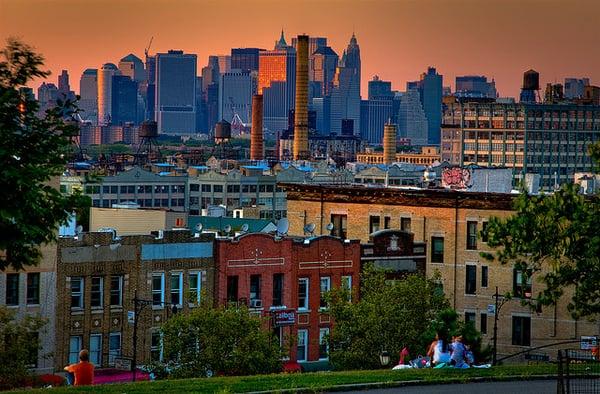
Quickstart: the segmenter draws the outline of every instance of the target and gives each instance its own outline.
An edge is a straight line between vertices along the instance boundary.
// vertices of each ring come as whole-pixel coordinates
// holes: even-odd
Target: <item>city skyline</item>
[[[361,95],[367,97],[367,83],[376,74],[383,80],[392,81],[393,90],[404,90],[407,81],[414,80],[431,65],[444,77],[444,86],[454,86],[454,77],[462,75],[484,75],[495,80],[499,95],[518,97],[523,71],[532,68],[540,72],[542,86],[547,82],[562,82],[567,77],[590,77],[592,85],[600,81],[600,54],[590,50],[600,39],[600,30],[595,29],[595,15],[600,14],[600,3],[580,0],[566,4],[557,0],[520,2],[511,0],[481,3],[473,0],[441,1],[392,1],[380,3],[361,1],[348,4],[339,1],[277,2],[268,0],[245,3],[237,1],[221,2],[182,1],[175,4],[164,1],[91,1],[83,3],[70,0],[46,1],[41,0],[13,1],[0,2],[0,40],[16,35],[45,55],[47,68],[53,72],[47,80],[54,83],[63,68],[69,71],[72,88],[78,92],[81,73],[88,68],[99,68],[106,62],[116,62],[131,52],[142,58],[150,37],[154,37],[150,53],[165,52],[171,48],[198,55],[198,70],[208,63],[208,55],[229,54],[232,47],[256,47],[271,49],[283,27],[288,43],[296,35],[306,33],[312,36],[327,37],[331,46],[341,55],[354,31],[361,49],[362,65]],[[33,86],[35,90],[42,83],[40,79]]]

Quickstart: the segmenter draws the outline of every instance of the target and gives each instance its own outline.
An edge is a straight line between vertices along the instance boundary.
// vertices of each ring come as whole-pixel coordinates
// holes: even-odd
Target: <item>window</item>
[[[319,358],[320,360],[324,360],[328,359],[329,343],[329,328],[320,328],[319,333]]]
[[[369,234],[371,234],[375,232],[380,230],[380,217],[378,216],[369,216]]]
[[[19,274],[7,274],[6,279],[6,305],[19,305]]]
[[[78,362],[79,360],[79,353],[82,348],[82,337],[80,336],[71,336],[70,338],[69,351],[69,364],[73,364]]]
[[[475,327],[476,321],[476,316],[475,312],[465,312],[465,322],[466,324],[470,324],[474,327]]]
[[[152,295],[153,307],[162,307],[164,303],[164,274],[162,273],[152,274]]]
[[[466,249],[471,250],[476,250],[477,248],[477,222],[475,221],[467,221],[467,244]]]
[[[202,272],[191,272],[189,275],[189,282],[190,302],[199,304],[201,300],[202,282]]]
[[[110,281],[110,306],[122,306],[123,276],[111,276]]]
[[[480,332],[483,334],[487,334],[487,319],[488,321],[487,313],[481,313],[480,316]]]
[[[391,217],[384,217],[384,229],[390,229],[391,221]]]
[[[531,330],[531,321],[530,317],[518,316],[512,316],[512,344],[520,346],[530,346]]]
[[[228,276],[227,279],[227,301],[230,302],[237,302],[238,300],[238,276]]]
[[[158,331],[154,331],[151,335],[151,349],[150,347],[151,355],[151,360],[157,362],[162,361],[163,357],[162,334]]]
[[[298,309],[302,309],[307,310],[309,307],[309,278],[299,278],[298,283]]]
[[[482,266],[481,269],[481,287],[483,288],[487,288],[488,286],[488,266]]]
[[[348,275],[349,276],[342,276],[341,279],[341,287],[349,292],[348,296],[348,300],[349,302],[351,301],[352,293],[352,276]]]
[[[401,218],[400,219],[400,229],[405,232],[411,232],[411,218],[403,217]]]
[[[92,308],[102,308],[103,304],[103,277],[91,277],[91,287],[90,304]]]
[[[170,293],[171,295],[170,299],[170,303],[179,307],[181,307],[183,296],[183,273],[179,272],[180,273],[172,273],[170,277]]]
[[[261,279],[260,275],[251,275],[250,278],[250,300],[256,300],[261,299]]]
[[[28,305],[36,305],[40,304],[40,273],[27,273],[27,290],[26,297]]]
[[[518,298],[531,298],[532,292],[532,278],[529,276],[525,282],[525,276],[522,271],[514,269],[513,272],[513,295]]]
[[[333,225],[333,229],[331,235],[345,239],[347,236],[347,215],[343,214],[331,214],[331,222]]]
[[[487,221],[483,221],[485,222],[482,222],[482,227],[481,238],[482,242],[487,243],[488,241],[488,237],[486,231],[488,226],[488,222]]]
[[[83,308],[83,301],[84,279],[81,277],[71,277],[71,308]]]
[[[476,294],[476,266],[474,265],[466,265],[466,272],[465,293],[468,294]]]
[[[325,298],[325,295],[330,291],[331,283],[331,278],[329,277],[321,277],[320,280],[320,308],[327,308],[328,304]]]
[[[283,285],[284,273],[278,273],[273,275],[273,293],[272,306],[279,306],[283,305]]]
[[[96,366],[101,366],[102,346],[102,334],[90,334],[89,355],[89,361]]]
[[[431,240],[431,262],[434,263],[443,263],[444,259],[444,238],[442,237],[432,237]]]
[[[120,331],[115,333],[110,333],[109,338],[109,359],[108,361],[109,365],[113,366],[115,362],[115,359],[121,357],[121,335]]]
[[[308,343],[308,331],[304,329],[299,329],[297,333],[298,340],[297,345],[297,360],[298,362],[307,361]]]
[[[190,191],[195,191],[193,192],[199,191],[199,184],[190,184]]]

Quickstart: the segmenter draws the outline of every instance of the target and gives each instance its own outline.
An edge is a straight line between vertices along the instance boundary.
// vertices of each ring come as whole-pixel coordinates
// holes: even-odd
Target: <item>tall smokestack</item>
[[[295,108],[294,131],[294,138],[293,155],[295,160],[309,159],[308,131],[308,51],[309,37],[306,35],[299,35],[297,39],[296,72],[296,85]]]
[[[396,161],[396,125],[391,123],[390,121],[384,125],[383,142],[383,164],[390,165]]]
[[[258,94],[252,96],[252,121],[251,136],[250,159],[253,160],[264,160],[263,129],[263,96]]]

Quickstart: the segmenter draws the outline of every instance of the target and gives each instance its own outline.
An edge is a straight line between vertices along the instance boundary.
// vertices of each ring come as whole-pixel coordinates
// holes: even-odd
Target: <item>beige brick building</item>
[[[494,315],[488,312],[488,306],[493,303],[496,285],[500,294],[512,292],[535,297],[541,286],[534,277],[531,285],[522,287],[517,279],[521,275],[510,266],[484,260],[479,252],[491,250],[477,234],[492,216],[505,217],[511,214],[512,195],[506,194],[463,192],[444,190],[428,190],[284,184],[288,197],[288,218],[290,222],[290,235],[302,235],[304,226],[310,222],[316,225],[315,235],[329,233],[326,229],[328,222],[345,228],[333,230],[351,239],[360,239],[363,243],[368,242],[370,234],[381,229],[402,229],[413,233],[415,242],[425,242],[427,251],[426,274],[431,275],[436,271],[441,272],[443,288],[452,306],[467,319],[471,320],[483,334],[484,343],[491,343],[493,337]],[[498,327],[498,357],[535,347],[563,341],[577,340],[583,335],[598,335],[600,326],[586,321],[573,321],[566,308],[566,301],[562,301],[555,307],[546,307],[539,313],[520,304],[520,299],[513,299],[505,304],[500,311]],[[556,357],[555,349],[545,348],[532,353]],[[562,346],[579,347],[576,343]]]
[[[56,352],[55,357],[55,367],[60,370],[66,364],[77,360],[77,354],[81,348],[90,349],[90,360],[100,367],[112,366],[120,359],[131,360],[133,355],[133,325],[127,315],[134,310],[133,300],[136,290],[138,298],[149,302],[139,315],[137,350],[138,365],[163,356],[158,328],[172,315],[172,304],[185,311],[196,306],[203,296],[212,297],[214,285],[213,234],[201,234],[196,238],[187,231],[164,231],[157,237],[150,235],[116,237],[112,232],[84,233],[80,239],[64,238],[59,240],[57,262]]]

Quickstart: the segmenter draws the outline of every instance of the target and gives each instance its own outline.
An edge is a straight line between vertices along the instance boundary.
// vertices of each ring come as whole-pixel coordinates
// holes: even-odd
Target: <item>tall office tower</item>
[[[206,117],[206,102],[204,98],[204,94],[202,90],[202,77],[198,76],[196,79],[196,131],[203,133],[207,133],[209,129]]]
[[[219,67],[219,71],[221,75],[225,73],[229,73],[232,69],[231,64],[231,60],[232,60],[230,55],[217,55]]]
[[[329,95],[333,86],[333,81],[338,63],[339,57],[331,47],[325,46],[321,46],[312,53],[309,58],[310,62],[309,71],[309,81],[314,82],[319,82],[321,89],[320,95],[321,97]]]
[[[296,77],[296,54],[294,49],[286,45],[283,35],[275,47],[282,48],[269,51],[263,51],[259,53],[259,68],[257,93],[263,95],[264,118],[263,122],[265,129],[273,131],[278,131],[286,129],[288,116],[290,109],[294,108]]]
[[[208,130],[213,130],[216,124],[219,120],[218,113],[219,86],[218,83],[211,83],[207,88],[205,93],[206,101],[205,99],[206,107],[206,119]]]
[[[327,38],[323,37],[309,37],[308,51],[309,57],[318,49],[322,47],[326,47],[327,45]],[[298,40],[295,36],[292,39],[292,47],[297,50],[297,46]]]
[[[86,69],[82,74],[80,80],[80,96],[79,107],[81,111],[80,115],[84,120],[88,120],[94,123],[97,123],[98,91],[98,85],[97,81],[98,69]]]
[[[290,48],[287,44],[286,39],[285,41],[284,32],[282,28],[280,39],[275,42],[274,50],[286,50]]]
[[[145,120],[155,120],[155,94],[156,72],[156,56],[148,56],[146,53],[146,83],[142,85],[142,90],[145,87],[146,92],[144,96],[145,98],[145,106],[146,111]]]
[[[111,123],[114,125],[122,125],[127,122],[137,123],[138,119],[137,109],[138,87],[138,83],[130,78],[129,76],[121,75],[114,75],[112,78]]]
[[[197,56],[193,54],[184,54],[183,51],[171,50],[166,53],[157,53],[156,58],[156,116],[159,133],[195,133],[196,115],[196,72]]]
[[[67,71],[68,70],[62,70],[61,74],[58,77],[58,88],[59,94],[65,97],[68,97],[70,92],[69,75]]]
[[[330,113],[331,103],[329,96],[322,96],[324,97],[313,98],[311,108],[315,112],[316,120],[316,129],[319,135],[330,135],[330,121],[331,117]]]
[[[420,92],[416,89],[409,89],[400,97],[400,103],[397,117],[398,121],[398,130],[400,138],[409,138],[412,146],[422,146],[428,144],[428,121],[420,99]]]
[[[584,97],[585,87],[590,85],[589,78],[584,78],[580,79],[574,78],[565,78],[564,83],[564,94],[565,98],[570,99],[579,98]]]
[[[339,135],[341,132],[341,127],[342,119],[352,119],[354,126],[353,135],[359,134],[360,128],[360,83],[361,79],[360,75],[361,71],[360,50],[354,33],[347,48],[344,52],[336,70],[331,93],[331,132]]]
[[[441,127],[442,97],[442,90],[443,76],[437,73],[435,67],[428,67],[427,72],[420,75],[420,81],[410,82],[407,83],[407,90],[416,88],[420,94],[420,99],[427,119],[428,129],[427,144],[439,145],[440,141]]]
[[[250,160],[263,160],[264,158],[263,126],[263,99],[262,95],[253,95],[252,100],[252,118],[251,139]]]
[[[455,95],[458,97],[491,98],[497,98],[497,93],[494,80],[488,82],[486,76],[456,76],[456,84]]]
[[[232,48],[231,53],[231,69],[237,69],[248,72],[253,71],[259,71],[259,53],[265,49],[253,48]]]
[[[294,138],[293,155],[295,160],[305,160],[309,158],[308,133],[308,57],[309,37],[306,35],[298,35],[297,40],[296,80],[294,132]]]
[[[232,72],[221,74],[219,86],[218,113],[218,119],[224,119],[231,123],[237,115],[240,119],[243,124],[249,124],[251,120],[251,114],[252,98],[256,91],[256,73],[244,72],[237,70],[233,70]]]
[[[360,134],[361,138],[373,144],[381,143],[383,136],[384,125],[396,117],[393,111],[393,97],[389,96],[377,96],[368,100],[361,100]]]
[[[385,165],[390,165],[396,161],[396,131],[397,133],[396,125],[391,123],[392,122],[388,122],[384,125],[383,136],[383,142],[382,140],[383,148],[383,161]]]
[[[98,72],[98,125],[107,125],[112,123],[112,78],[115,75],[119,75],[119,71],[115,65],[111,63],[105,63]]]
[[[380,80],[379,76],[375,75],[372,80],[368,82],[368,99],[371,100],[376,98],[380,98],[384,97],[386,98],[390,98],[394,96],[394,94],[391,89],[391,81],[386,81]],[[382,139],[378,139],[379,142]]]
[[[55,107],[57,103],[57,99],[59,98],[59,93],[58,89],[55,84],[43,82],[39,87],[37,93],[37,99],[39,103],[39,107],[38,114],[44,114],[46,110]]]
[[[208,62],[207,66],[203,67],[202,70],[203,85],[202,87],[205,92],[207,91],[209,85],[214,84],[218,84],[220,75],[219,61],[217,56],[209,56]]]
[[[139,83],[144,81],[146,78],[146,74],[144,69],[144,65],[141,59],[133,54],[129,54],[121,59],[118,65],[121,74],[130,77],[134,81]]]

